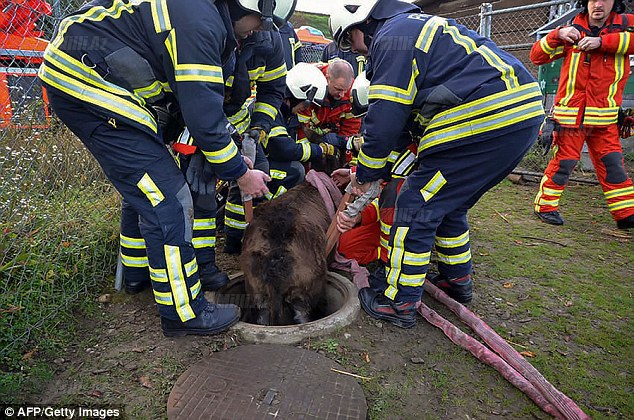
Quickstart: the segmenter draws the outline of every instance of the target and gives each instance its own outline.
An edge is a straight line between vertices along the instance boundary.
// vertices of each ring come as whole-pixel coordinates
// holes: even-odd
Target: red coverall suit
[[[554,116],[561,128],[554,133],[553,147],[554,155],[546,169],[534,202],[536,212],[550,212],[558,209],[560,197],[576,164],[579,160],[584,140],[588,145],[589,152],[613,218],[618,221],[634,215],[634,190],[632,181],[625,171],[617,124],[618,111],[622,100],[622,94],[630,71],[629,54],[634,54],[634,33],[626,31],[628,23],[634,24],[634,15],[622,15],[612,12],[603,28],[590,29],[587,12],[575,16],[573,24],[583,36],[601,36],[602,45],[598,49],[588,52],[579,51],[576,46],[558,39],[558,28],[533,45],[529,58],[536,64],[541,65],[563,57],[564,61],[561,69],[559,86],[555,100]]]

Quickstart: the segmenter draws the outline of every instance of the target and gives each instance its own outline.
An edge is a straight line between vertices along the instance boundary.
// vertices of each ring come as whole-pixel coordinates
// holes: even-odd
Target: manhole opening
[[[216,292],[215,302],[220,303],[229,303],[234,304],[240,307],[242,312],[241,321],[250,324],[256,325],[257,315],[257,311],[252,302],[251,297],[247,294],[243,276],[241,275],[231,280],[232,281],[223,288]],[[315,318],[312,322],[317,321],[334,313],[340,310],[344,305],[348,296],[346,289],[336,282],[331,279],[331,277],[327,277],[325,289],[325,301],[317,307],[313,315]],[[298,324],[288,324],[292,326]]]

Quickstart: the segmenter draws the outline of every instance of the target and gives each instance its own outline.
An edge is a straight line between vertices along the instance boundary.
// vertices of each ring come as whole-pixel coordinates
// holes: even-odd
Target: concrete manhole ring
[[[288,344],[295,344],[306,338],[325,335],[350,324],[356,319],[360,310],[356,287],[352,281],[339,274],[332,272],[328,272],[326,290],[329,309],[328,315],[315,321],[303,324],[276,326],[265,326],[239,321],[232,329],[239,332],[244,340],[251,343]],[[243,273],[237,273],[231,277],[230,283],[220,291],[215,293],[211,298],[212,301],[222,303],[232,303],[242,306],[248,304],[248,297],[245,293],[244,288]]]
[[[337,372],[333,368],[341,371],[342,367],[332,360],[313,352],[291,346],[262,344],[242,346],[213,354],[211,358],[203,359],[192,366],[179,377],[168,398],[167,413],[169,419],[267,419],[271,418],[290,419],[366,419],[367,405],[361,387],[353,377]]]

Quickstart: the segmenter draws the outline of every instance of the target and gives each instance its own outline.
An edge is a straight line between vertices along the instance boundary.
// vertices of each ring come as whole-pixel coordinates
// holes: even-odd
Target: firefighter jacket
[[[289,71],[296,63],[304,61],[303,56],[302,44],[293,27],[290,22],[287,22],[279,28],[279,33],[281,37],[284,50],[286,66]]]
[[[236,45],[226,3],[203,0],[180,1],[176,0],[136,1],[108,0],[96,0],[62,20],[53,39],[46,50],[39,75],[44,82],[78,99],[99,107],[105,117],[123,121],[153,134],[157,134],[157,122],[147,106],[169,92],[177,99],[186,125],[220,178],[235,179],[243,175],[247,168],[228,132],[228,122],[223,112],[224,88],[222,65],[231,55]]]
[[[332,133],[342,137],[358,134],[361,126],[361,119],[356,117],[352,113],[352,105],[349,89],[341,100],[335,100],[328,94],[322,106],[312,104],[297,115],[300,125],[297,136],[299,141],[304,141],[307,137],[306,127],[320,136],[325,134]],[[327,72],[328,65],[320,65],[320,69],[325,76]]]
[[[580,51],[577,47],[558,38],[559,29],[553,30],[545,37],[533,45],[530,55],[531,60],[536,64],[541,65],[563,57],[563,61],[558,88],[554,104],[554,117],[560,125],[572,127],[587,126],[603,126],[617,123],[619,108],[622,102],[622,95],[630,70],[629,55],[634,53],[634,35],[627,23],[634,24],[634,15],[619,14],[612,12],[602,28],[590,28],[587,13],[578,14],[574,19],[572,25],[580,31],[582,37],[591,36],[601,38],[601,45],[598,49],[590,51]]]
[[[360,73],[364,71],[366,66],[367,60],[365,56],[361,54],[357,54],[349,51],[342,51],[337,47],[337,43],[333,41],[327,45],[324,49],[322,53],[321,62],[327,63],[336,58],[339,58],[349,62],[352,66],[354,70],[355,78]]]
[[[374,18],[382,17],[369,47],[370,67],[368,74],[371,84],[369,90],[370,107],[364,121],[364,143],[358,157],[357,178],[363,182],[389,178],[389,167],[387,159],[402,130],[406,129],[419,138],[418,158],[423,160],[426,155],[497,137],[535,124],[543,119],[542,96],[535,80],[515,57],[497,48],[493,42],[448,19],[417,13],[390,13],[394,3],[383,2],[371,13]]]
[[[225,97],[224,110],[229,120],[240,133],[245,132],[250,126],[257,126],[268,132],[271,128],[283,101],[286,87],[285,81],[286,69],[282,40],[279,33],[275,31],[256,32],[241,42],[237,50],[231,58],[223,67],[223,73],[226,79],[225,86]],[[252,91],[256,91],[254,101],[252,95]]]
[[[318,144],[309,142],[306,138],[300,140],[296,140],[288,134],[287,126],[283,121],[283,115],[279,114],[273,127],[263,145],[267,154],[270,159],[282,162],[291,161],[299,161],[303,162],[312,161],[320,161],[323,155],[322,149]],[[292,118],[287,118],[288,122]]]

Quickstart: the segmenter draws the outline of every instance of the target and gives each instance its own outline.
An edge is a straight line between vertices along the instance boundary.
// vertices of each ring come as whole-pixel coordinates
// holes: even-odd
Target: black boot
[[[359,290],[359,300],[364,311],[374,318],[388,321],[392,324],[401,328],[410,328],[416,325],[416,302],[395,302],[385,296],[384,294],[376,292],[369,287],[366,287]]]
[[[203,291],[216,291],[224,286],[229,283],[229,278],[227,274],[219,269],[214,263],[210,263],[201,266],[199,270],[199,278]]]
[[[634,215],[630,215],[624,219],[618,220],[617,223],[617,228],[619,229],[623,229],[625,230],[634,228]]]
[[[383,294],[387,288],[387,282],[384,264],[381,262],[378,267],[374,270],[374,272],[369,275],[368,280],[369,284],[373,291]]]
[[[164,335],[168,337],[176,337],[188,335],[211,335],[223,332],[239,321],[241,313],[238,306],[230,304],[215,304],[207,302],[207,305],[196,317],[185,322],[178,320],[172,320],[161,317],[161,325]]]
[[[554,225],[562,225],[564,224],[564,220],[563,218],[558,211],[551,211],[549,212],[535,212],[536,216],[542,221],[549,224]]]
[[[225,245],[224,243],[223,253],[231,255],[237,255],[241,254],[242,249],[241,236],[237,237],[233,235],[227,235],[225,239]],[[227,231],[234,230],[232,229],[227,229]]]
[[[149,278],[144,278],[140,280],[135,279],[133,280],[124,277],[124,289],[126,293],[132,295],[137,294],[147,289],[151,288],[151,283]]]
[[[453,299],[458,302],[464,304],[470,303],[472,301],[473,293],[473,283],[470,275],[459,278],[450,279],[440,274],[439,274],[427,279],[433,284],[442,290]]]

